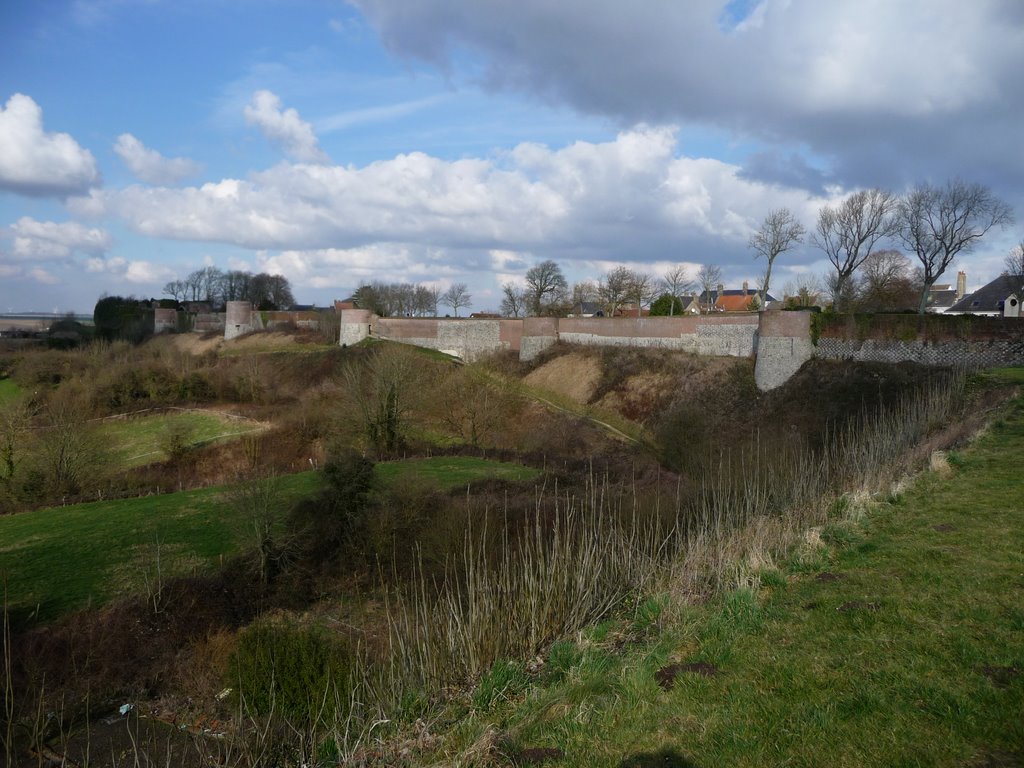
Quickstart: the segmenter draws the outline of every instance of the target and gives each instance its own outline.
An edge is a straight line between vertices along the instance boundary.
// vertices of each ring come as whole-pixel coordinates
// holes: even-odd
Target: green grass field
[[[232,505],[225,487],[216,487],[163,495],[53,507],[0,518],[0,576],[7,579],[8,602],[13,616],[22,620],[31,615],[44,621],[86,606],[102,604],[115,597],[144,590],[147,572],[152,577],[158,547],[164,576],[201,572],[215,567],[222,557],[232,555],[249,544],[244,514]],[[539,472],[522,466],[468,457],[438,457],[377,464],[377,474],[383,483],[398,483],[416,476],[443,489],[457,488],[475,480],[494,478],[510,480],[528,479]],[[318,488],[318,474],[309,472],[279,478],[280,509]]]
[[[0,378],[0,406],[2,406],[7,402],[14,399],[20,395],[22,390],[11,378]]]
[[[377,475],[386,485],[415,478],[423,480],[445,490],[463,487],[477,480],[493,480],[519,481],[532,479],[540,474],[538,470],[518,464],[504,463],[474,457],[457,456],[414,459],[376,464]]]
[[[710,603],[684,608],[682,617],[657,630],[662,602],[651,599],[637,608],[632,622],[606,623],[575,641],[557,643],[540,673],[530,676],[519,663],[497,665],[479,686],[470,709],[452,713],[455,729],[442,737],[444,759],[472,754],[490,739],[517,765],[532,755],[546,755],[544,766],[905,766],[1024,766],[1024,491],[1020,479],[1024,448],[1024,396],[974,444],[950,455],[951,472],[922,474],[904,493],[871,504],[863,516],[824,528],[821,547],[763,573],[760,588],[726,593]],[[1024,370],[999,373],[1000,381],[1024,383]],[[649,638],[620,651],[624,637],[645,637]]]
[[[196,446],[219,440],[236,439],[247,433],[258,431],[262,426],[249,420],[234,418],[215,411],[172,411],[164,413],[148,415],[124,419],[106,420],[100,426],[100,433],[105,444],[111,446],[116,462],[123,468],[128,469],[168,458],[165,451],[167,435],[173,430],[180,430],[189,445]]]

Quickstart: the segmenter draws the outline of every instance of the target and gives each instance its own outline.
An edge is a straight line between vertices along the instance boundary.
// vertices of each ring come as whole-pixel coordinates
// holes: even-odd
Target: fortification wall
[[[824,359],[839,359],[891,363],[911,362],[927,365],[976,368],[1024,365],[1024,337],[1014,340],[950,340],[940,341],[918,340],[893,340],[820,338],[814,356]],[[1024,325],[1020,332],[1024,336]]]
[[[374,317],[371,321],[369,331],[372,336],[440,351],[471,362],[481,357],[503,349],[518,349],[518,343],[522,335],[521,322],[497,319],[455,318],[384,318]]]
[[[754,352],[754,340],[758,324],[757,313],[739,315],[727,315],[627,318],[567,318],[557,320],[557,336],[560,341],[584,345],[650,347],[677,349],[693,353],[716,356],[751,356]]]
[[[379,318],[363,310],[342,310],[340,343],[349,344],[374,336],[442,351],[470,361],[503,349],[519,350],[521,360],[530,360],[558,341],[584,345],[670,348],[708,356],[756,357],[755,380],[762,392],[782,385],[811,357],[896,363],[909,361],[929,365],[980,367],[1024,364],[1024,321],[1004,318],[878,318],[877,327],[855,318],[824,322],[808,312],[767,311],[762,313],[646,318],[610,318],[442,319]]]
[[[794,375],[804,363],[814,356],[816,351],[810,335],[811,314],[806,312],[765,311],[760,317],[757,339],[755,370],[755,383],[759,390],[767,391],[782,385]]]
[[[194,316],[193,327],[193,331],[198,332],[224,332],[226,328],[226,313],[198,313]]]
[[[154,310],[154,333],[157,334],[176,331],[178,327],[178,314],[176,309],[156,307]]]

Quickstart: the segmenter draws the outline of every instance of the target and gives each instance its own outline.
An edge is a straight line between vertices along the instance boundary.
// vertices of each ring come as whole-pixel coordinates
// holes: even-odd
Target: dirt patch
[[[714,665],[703,661],[683,664],[678,663],[668,665],[658,670],[654,676],[660,687],[666,690],[671,690],[677,677],[681,674],[695,674],[704,677],[713,677],[719,675],[719,669]]]
[[[527,385],[545,390],[570,399],[579,404],[587,404],[593,396],[601,376],[601,364],[597,358],[574,352],[554,359],[531,372],[524,380]]]
[[[177,333],[175,334],[163,334],[152,338],[146,344],[148,348],[171,349],[184,353],[199,356],[211,352],[216,352],[224,342],[222,334],[212,333]]]
[[[878,603],[856,600],[854,601],[850,601],[841,605],[836,610],[841,613],[860,611],[875,611],[879,610],[881,606]]]
[[[554,760],[559,760],[563,758],[564,754],[562,750],[558,748],[542,747],[530,747],[521,750],[513,756],[514,765],[539,765]]]
[[[996,688],[1003,688],[1007,687],[1017,678],[1021,676],[1021,671],[1015,667],[1009,666],[984,666],[981,670],[983,675],[987,677],[993,684]]]
[[[598,403],[600,407],[617,412],[630,420],[641,422],[652,416],[658,410],[658,406],[667,399],[678,386],[677,377],[661,373],[646,373],[629,377],[614,390],[603,397]]]
[[[815,578],[816,581],[821,582],[836,582],[846,577],[842,575],[826,571],[818,574]]]
[[[933,530],[937,532],[944,533],[948,533],[956,530],[956,528],[953,524],[947,523],[943,523],[932,526]]]

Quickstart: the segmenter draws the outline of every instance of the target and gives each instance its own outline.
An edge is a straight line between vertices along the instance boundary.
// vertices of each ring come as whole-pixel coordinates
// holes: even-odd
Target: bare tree
[[[441,298],[441,302],[452,308],[457,318],[459,307],[469,307],[472,303],[472,298],[465,283],[453,283]]]
[[[1024,298],[1024,238],[1020,243],[1012,248],[1005,258],[1004,264],[1007,275],[1015,279],[1016,291],[1019,298]]]
[[[834,277],[830,282],[833,294],[833,307],[840,311],[850,278],[880,241],[895,234],[897,224],[894,214],[899,200],[890,192],[878,188],[856,192],[835,207],[825,205],[819,213],[813,243],[824,251],[835,269]]]
[[[502,286],[503,297],[501,303],[501,312],[504,316],[516,318],[521,317],[525,311],[525,304],[526,298],[523,290],[517,286],[511,283],[504,283]]]
[[[995,227],[1004,227],[1013,222],[1013,210],[983,185],[955,179],[940,188],[925,183],[917,185],[900,202],[898,212],[898,234],[903,243],[914,252],[922,266],[924,282],[919,303],[919,313],[925,313],[928,294],[932,286],[958,254],[969,252],[988,231]]]
[[[820,304],[824,291],[821,280],[815,275],[808,273],[799,275],[788,282],[784,288],[786,306],[794,308],[804,308],[816,306]]]
[[[598,288],[596,284],[589,280],[585,280],[573,284],[571,295],[572,311],[579,315],[584,315],[584,305],[595,300],[598,296]]]
[[[655,281],[649,274],[637,272],[634,272],[628,285],[626,294],[628,299],[637,305],[637,317],[641,316],[643,308],[655,299],[657,295],[657,286]]]
[[[418,354],[400,345],[385,345],[365,362],[351,362],[342,372],[345,385],[345,396],[351,400],[351,407],[345,410],[358,420],[370,446],[383,455],[400,447],[417,398],[422,395],[423,365]]]
[[[266,584],[271,580],[295,548],[295,536],[281,536],[279,523],[285,513],[285,506],[281,491],[279,479],[274,475],[254,470],[251,475],[236,477],[236,482],[227,492],[228,501],[239,513],[239,521],[245,528],[245,536],[252,545],[258,577],[261,583]]]
[[[802,225],[787,208],[780,208],[770,212],[763,221],[759,230],[751,236],[748,246],[755,251],[755,259],[763,256],[767,263],[760,293],[760,307],[763,309],[767,301],[773,264],[777,257],[797,244],[802,242],[805,230]]]
[[[718,286],[722,283],[722,273],[719,266],[711,264],[705,264],[700,267],[697,276],[697,281],[702,290],[702,296],[705,306],[702,306],[702,311],[709,311],[714,304],[711,297],[713,292],[717,295]]]
[[[440,291],[427,286],[418,284],[415,288],[414,299],[414,311],[417,316],[432,316],[436,315],[438,299],[439,301]]]
[[[168,295],[176,301],[183,301],[187,300],[188,288],[184,280],[173,280],[165,284],[162,292]]]
[[[601,299],[605,303],[607,311],[609,317],[614,317],[620,306],[627,299],[630,286],[634,278],[634,273],[629,269],[623,266],[619,266],[609,271],[598,284],[598,293]]]
[[[679,299],[684,294],[693,290],[694,283],[689,277],[688,273],[685,267],[679,265],[668,269],[662,278],[662,284],[672,300],[669,303],[670,310],[669,315],[673,316],[676,303],[675,299]]]
[[[546,260],[528,270],[525,277],[527,309],[532,315],[538,315],[564,302],[568,286],[567,282],[558,264],[551,260]]]
[[[857,293],[856,300],[860,311],[875,312],[893,312],[912,308],[916,301],[918,287],[911,261],[901,251],[888,249],[874,252],[863,262],[860,279],[857,283]]]

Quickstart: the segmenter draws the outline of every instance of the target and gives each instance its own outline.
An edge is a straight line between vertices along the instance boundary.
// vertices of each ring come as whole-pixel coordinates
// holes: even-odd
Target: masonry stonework
[[[833,328],[815,344],[812,340],[810,312],[773,311],[757,313],[666,318],[558,318],[538,317],[522,319],[415,319],[381,318],[361,310],[342,310],[340,343],[351,344],[372,336],[444,351],[468,361],[502,350],[518,351],[522,361],[530,360],[558,341],[583,345],[670,348],[707,356],[755,357],[755,382],[762,392],[781,386],[812,357],[896,363],[913,362],[928,365],[982,367],[1024,364],[1024,322],[998,325],[976,322],[969,338],[936,338],[934,326],[919,339],[856,339],[857,323],[851,319],[848,328]],[[946,334],[964,333],[964,326],[931,318],[927,321]]]

